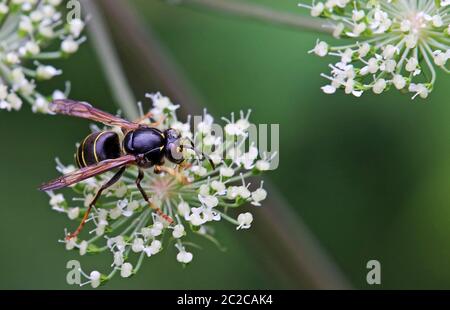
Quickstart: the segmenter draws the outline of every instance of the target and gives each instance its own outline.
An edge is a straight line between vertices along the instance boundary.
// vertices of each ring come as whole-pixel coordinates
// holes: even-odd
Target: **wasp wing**
[[[59,100],[55,100],[51,103],[49,107],[51,111],[55,113],[60,114],[78,117],[88,119],[105,124],[111,126],[119,126],[126,129],[131,130],[139,128],[139,124],[134,123],[95,108],[87,102],[83,102],[67,99],[61,99]]]
[[[131,155],[126,155],[118,158],[102,161],[94,165],[88,166],[64,175],[56,179],[44,184],[39,187],[39,190],[43,191],[47,191],[60,189],[77,183],[92,177],[103,173],[116,168],[130,164],[135,162],[136,160],[135,156]]]

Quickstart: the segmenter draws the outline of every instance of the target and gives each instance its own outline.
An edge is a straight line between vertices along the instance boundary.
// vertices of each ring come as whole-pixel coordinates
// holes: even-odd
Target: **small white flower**
[[[151,250],[153,255],[158,253],[161,249],[162,247],[162,243],[158,240],[153,240],[150,246]]]
[[[207,174],[207,169],[205,167],[194,165],[196,166],[191,167],[191,171],[197,175],[199,176],[203,176]]]
[[[234,169],[230,168],[232,167],[227,167],[225,166],[220,168],[220,175],[224,176],[225,177],[232,177],[234,174]]]
[[[20,63],[20,59],[18,55],[16,54],[17,53],[11,52],[7,54],[6,53],[5,60],[9,65],[14,65]]]
[[[182,263],[187,264],[191,262],[193,258],[193,254],[189,252],[186,251],[184,247],[176,245],[179,250],[179,252],[176,257],[178,262]]]
[[[438,50],[433,53],[434,59],[435,64],[439,66],[445,66],[447,61],[450,57],[450,49],[446,51],[448,52],[443,52],[440,50]]]
[[[76,243],[77,239],[75,238],[73,238],[69,240],[65,240],[65,246],[66,250],[73,250],[77,245]]]
[[[55,90],[52,95],[53,100],[55,100],[66,99],[66,98],[65,94],[61,91],[59,90]]]
[[[151,99],[153,103],[153,109],[151,110],[152,114],[156,117],[160,117],[161,115],[170,114],[171,114],[176,111],[179,107],[179,105],[174,105],[168,97],[164,96],[159,93],[155,93],[157,94],[146,94],[146,97]]]
[[[353,54],[353,50],[349,49],[346,49],[341,55],[341,62],[342,64],[346,64],[350,62],[351,62]]]
[[[24,49],[25,47],[25,53],[27,54],[34,55],[32,56],[39,54],[41,50],[39,45],[34,41],[29,41],[25,44]]]
[[[78,245],[79,249],[79,252],[81,256],[85,255],[87,252],[88,246],[88,242],[84,240],[85,241],[83,241]]]
[[[345,25],[342,23],[338,23],[335,27],[333,31],[333,35],[335,38],[339,38],[342,34],[345,28]]]
[[[12,93],[8,94],[6,99],[9,103],[11,108],[15,110],[20,110],[21,107],[23,103],[19,96],[18,97],[15,93]]]
[[[418,84],[411,83],[409,87],[409,91],[415,93],[415,94],[413,97],[413,99],[418,96],[419,96],[424,99],[428,97],[429,93],[429,91],[427,87],[423,84],[420,83]]]
[[[48,113],[48,101],[43,97],[38,97],[34,102],[34,103],[31,109],[34,113],[38,112],[43,113]]]
[[[177,238],[181,238],[185,233],[185,230],[183,225],[179,224],[175,226],[172,234],[174,238],[179,239]]]
[[[113,265],[116,265],[114,266],[119,267],[123,265],[124,261],[123,253],[119,251],[114,253],[114,260]]]
[[[259,206],[261,205],[260,202],[266,199],[267,195],[267,191],[262,188],[259,188],[251,194],[252,200],[253,200],[252,203],[254,205]]]
[[[199,188],[199,194],[203,196],[208,196],[210,193],[210,188],[209,184],[202,184]]]
[[[110,217],[114,219],[116,219],[122,215],[126,217],[130,217],[133,213],[133,208],[135,207],[135,203],[130,209],[128,199],[121,199],[123,200],[118,200],[116,207],[110,210]]]
[[[401,89],[405,88],[406,84],[406,80],[402,75],[396,74],[393,78],[393,83],[396,88],[400,90]]]
[[[89,276],[90,283],[93,288],[97,288],[100,285],[101,281],[101,273],[97,271],[92,271]]]
[[[393,58],[397,53],[398,55],[398,48],[396,46],[392,45],[388,45],[384,48],[383,52],[383,56],[385,59],[389,59]]]
[[[226,185],[222,182],[214,180],[214,181],[211,182],[211,188],[217,192],[220,195],[224,194],[226,190]]]
[[[30,33],[34,32],[33,31],[33,25],[30,19],[31,18],[26,17],[22,17],[22,18],[19,24],[19,27],[18,27],[21,32]]]
[[[8,13],[9,11],[9,7],[4,3],[0,3],[0,15],[4,15]]]
[[[57,69],[52,66],[42,66],[42,65],[38,67],[36,71],[36,74],[39,79],[47,80],[51,79],[56,76],[62,74],[62,71]]]
[[[441,15],[434,15],[432,18],[432,23],[434,27],[439,28],[443,26],[444,25]]]
[[[396,67],[397,64],[395,60],[391,59],[389,59],[384,62],[382,66],[382,70],[389,73],[393,73],[395,71]]]
[[[348,33],[348,35],[354,37],[358,37],[367,29],[367,25],[364,23],[359,23],[355,25],[352,31],[353,32]]]
[[[253,216],[251,213],[247,212],[247,213],[240,213],[237,220],[239,225],[238,224],[237,230],[242,229],[249,229],[251,226],[252,221],[253,223]]]
[[[158,240],[153,240],[149,247],[144,248],[144,252],[146,253],[147,257],[149,257],[156,254],[160,252],[162,247],[162,243]]]
[[[8,90],[6,86],[7,85],[0,84],[0,100],[5,100],[8,94]]]
[[[178,205],[178,210],[179,214],[180,214],[184,217],[188,215],[189,215],[190,211],[190,207],[189,206],[185,201],[181,201]]]
[[[150,230],[150,234],[154,237],[160,236],[164,227],[164,225],[160,222],[155,222],[151,228]]]
[[[61,43],[61,50],[65,53],[69,54],[73,54],[77,52],[79,48],[79,44],[76,41],[69,37]]]
[[[74,207],[76,208],[69,208],[68,212],[67,213],[69,219],[73,220],[77,218],[78,218],[80,211],[79,207]]]
[[[270,162],[269,162],[265,160],[258,160],[256,163],[256,169],[260,171],[265,171],[270,170]]]
[[[38,30],[39,34],[44,37],[48,39],[54,38],[55,34],[53,28],[47,25],[44,24],[46,23],[41,23]]]
[[[376,81],[373,87],[373,92],[376,94],[381,94],[383,92],[387,85],[386,80],[382,79],[380,79]]]
[[[251,196],[251,192],[249,191],[247,187],[243,186],[239,186],[237,189],[237,192],[239,196],[240,197],[244,199],[246,199],[250,197]]]
[[[358,52],[359,56],[362,57],[366,57],[369,52],[370,52],[370,48],[371,48],[370,44],[365,42],[366,43],[363,43],[360,47],[359,45]]]
[[[318,41],[316,44],[316,45],[313,50],[310,51],[310,53],[312,52],[316,54],[317,56],[322,57],[326,56],[328,53],[328,45],[326,42],[322,41]]]
[[[336,92],[336,88],[334,86],[330,85],[326,85],[321,88],[325,94],[334,94]]]
[[[65,199],[63,195],[61,194],[52,194],[51,197],[49,204],[54,208],[59,208],[61,204],[65,202]]]
[[[81,19],[72,19],[70,23],[69,24],[71,34],[76,38],[79,37],[84,28],[85,24]]]
[[[355,22],[359,21],[365,17],[365,12],[363,10],[359,10],[355,9],[352,12],[352,18]]]
[[[144,249],[144,240],[141,238],[135,238],[133,241],[132,247],[132,251],[136,253],[142,252]]]
[[[127,278],[131,276],[133,272],[133,267],[131,263],[126,262],[121,265],[120,274],[123,278]]]
[[[406,65],[405,68],[408,72],[413,72],[417,69],[418,63],[418,59],[413,57],[408,60]]]
[[[151,227],[143,227],[141,230],[141,234],[144,238],[148,239],[148,238],[152,237],[152,232]]]
[[[324,6],[322,2],[318,2],[315,6],[313,6],[310,13],[311,13],[311,16],[316,17],[321,15],[324,9]]]
[[[379,66],[378,62],[380,62],[375,58],[373,57],[369,59],[368,64],[368,69],[369,73],[374,74],[379,70]]]
[[[210,208],[216,207],[217,206],[219,202],[217,198],[218,197],[216,197],[212,195],[202,196],[204,195],[198,195],[198,198],[200,202],[204,204]]]

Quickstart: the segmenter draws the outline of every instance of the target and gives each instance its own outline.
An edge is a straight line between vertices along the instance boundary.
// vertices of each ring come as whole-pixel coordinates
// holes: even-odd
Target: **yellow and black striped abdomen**
[[[109,131],[103,131],[99,132],[95,132],[89,135],[83,140],[79,146],[75,155],[76,164],[80,168],[92,165],[104,160],[117,158],[121,156],[121,145],[119,137],[117,133]]]

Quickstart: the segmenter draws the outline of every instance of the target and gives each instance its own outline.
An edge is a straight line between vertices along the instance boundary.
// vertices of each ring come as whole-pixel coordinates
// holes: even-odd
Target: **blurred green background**
[[[327,60],[306,54],[320,35],[219,15],[206,11],[174,6],[155,0],[132,0],[147,25],[152,28],[190,82],[206,102],[208,110],[219,117],[241,109],[253,108],[252,120],[256,123],[279,123],[281,132],[280,167],[268,175],[298,216],[303,219],[352,285],[357,288],[375,288],[366,284],[366,261],[373,259],[380,260],[382,268],[382,285],[376,288],[394,289],[421,288],[450,289],[450,111],[449,94],[450,78],[441,71],[434,91],[428,99],[411,101],[409,96],[392,91],[380,96],[365,94],[360,100],[341,94],[326,96],[319,89],[325,82],[318,74],[327,70]],[[69,221],[49,208],[47,195],[36,191],[36,186],[56,175],[53,158],[57,156],[67,163],[72,160],[74,145],[89,131],[88,122],[76,119],[32,114],[26,106],[20,113],[0,113],[0,133],[2,140],[0,190],[0,289],[72,289],[65,281],[66,261],[79,258],[86,270],[106,268],[112,262],[109,256],[80,258],[76,252],[67,252],[58,241]],[[255,245],[245,235],[253,232],[236,232],[234,228],[225,224],[218,227],[222,242],[229,250],[221,253],[212,243],[201,241],[202,250],[196,250],[194,262],[184,269],[175,259],[175,252],[170,249],[146,261],[140,273],[131,279],[114,278],[106,287],[111,289],[286,288],[298,288],[303,286],[285,280],[283,276],[268,268],[260,257],[266,255],[264,247]],[[73,83],[72,98],[87,100],[111,112],[117,109],[92,47],[87,43],[74,58],[55,64],[64,68],[64,77]],[[295,0],[254,0],[249,2],[263,4],[278,10],[302,14]],[[64,78],[44,86],[49,90],[63,84]],[[149,81],[147,92],[157,91],[155,83]],[[140,100],[144,94],[136,94]]]

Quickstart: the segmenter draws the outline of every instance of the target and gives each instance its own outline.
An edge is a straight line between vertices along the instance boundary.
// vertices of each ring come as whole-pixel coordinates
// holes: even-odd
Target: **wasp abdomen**
[[[76,156],[76,162],[79,168],[89,166],[108,159],[113,159],[117,158],[121,156],[121,145],[119,137],[117,133],[109,131],[103,131],[99,132],[95,132],[89,135],[84,139],[80,145],[77,150]]]

